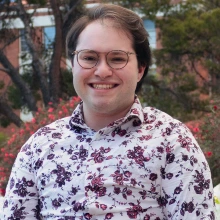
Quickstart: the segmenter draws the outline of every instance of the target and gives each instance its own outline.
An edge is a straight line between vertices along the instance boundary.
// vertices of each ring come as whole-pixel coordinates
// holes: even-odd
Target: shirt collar
[[[142,124],[144,120],[144,115],[143,110],[139,99],[136,95],[134,101],[134,102],[126,116],[113,122],[106,127],[116,127],[121,125],[121,124],[134,118],[138,118]],[[88,129],[88,127],[85,123],[83,116],[83,112],[82,107],[83,102],[80,102],[77,106],[73,112],[69,122],[71,130],[78,131],[78,130],[82,131],[80,133]]]
[[[136,117],[140,119],[141,123],[144,121],[144,114],[142,106],[138,97],[136,95],[134,101],[134,102],[130,110],[125,117],[126,119],[127,117],[127,119]]]

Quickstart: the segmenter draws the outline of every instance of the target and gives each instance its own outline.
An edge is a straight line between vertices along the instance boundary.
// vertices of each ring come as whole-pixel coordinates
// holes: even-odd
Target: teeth
[[[93,84],[93,86],[92,84],[93,88],[98,89],[110,89],[114,87],[114,85],[112,84]]]

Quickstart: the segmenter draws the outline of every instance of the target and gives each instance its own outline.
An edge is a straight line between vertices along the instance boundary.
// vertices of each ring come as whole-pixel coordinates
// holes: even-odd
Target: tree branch
[[[56,29],[55,36],[53,52],[52,56],[49,70],[50,86],[51,101],[52,101],[57,104],[59,100],[60,90],[60,62],[62,55],[62,27],[63,23],[62,16],[60,9],[60,5],[59,5],[58,1],[54,0],[50,0],[51,7],[55,16],[55,31]]]
[[[0,51],[0,62],[3,66],[3,67],[9,71],[5,72],[9,75],[13,82],[19,89],[23,95],[25,100],[26,101],[28,106],[31,109],[29,110],[35,111],[37,110],[36,103],[34,96],[33,96],[30,88],[24,81],[19,73],[14,67],[5,55],[1,49]]]
[[[70,17],[74,11],[77,6],[83,1],[81,0],[75,0],[71,6],[70,10],[67,12],[64,18],[64,20],[69,20],[70,18]]]
[[[192,60],[191,63],[193,69],[198,76],[204,81],[205,81],[206,84],[207,82],[207,80],[200,74],[195,65],[194,60]]]
[[[0,99],[0,114],[4,115],[5,116],[12,122],[17,126],[20,127],[22,124],[23,123],[19,116],[15,114],[13,110],[1,96]]]
[[[0,67],[0,71],[2,71],[8,74],[9,74],[9,69],[3,68]]]
[[[47,84],[48,76],[46,70],[44,61],[39,57],[41,57],[39,53],[38,49],[35,44],[31,36],[32,36],[32,28],[31,26],[32,22],[30,18],[30,16],[26,11],[23,4],[22,4],[21,0],[18,0],[18,12],[20,15],[20,17],[24,24],[25,34],[26,43],[27,43],[29,49],[32,56],[32,65],[35,72],[38,76],[39,77],[40,85],[43,96],[44,104],[47,106],[50,100],[50,96],[48,82]]]

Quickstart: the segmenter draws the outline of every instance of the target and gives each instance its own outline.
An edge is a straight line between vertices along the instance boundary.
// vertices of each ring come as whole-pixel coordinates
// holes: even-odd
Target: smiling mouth
[[[91,87],[97,89],[111,89],[117,86],[117,84],[90,84]]]

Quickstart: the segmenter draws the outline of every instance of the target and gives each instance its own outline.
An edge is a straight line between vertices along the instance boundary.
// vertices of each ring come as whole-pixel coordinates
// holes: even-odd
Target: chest
[[[35,170],[39,189],[42,193],[46,188],[50,187],[56,189],[65,187],[65,192],[67,186],[72,187],[73,185],[76,187],[80,186],[85,189],[86,186],[94,187],[108,185],[113,185],[142,188],[152,189],[152,185],[158,185],[156,184],[160,179],[160,169],[165,160],[166,144],[158,145],[162,140],[160,136],[154,135],[150,133],[140,133],[135,132],[125,133],[122,132],[118,134],[88,136],[82,135],[75,135],[75,137],[64,138],[52,143],[48,142],[43,146],[44,150],[39,155],[33,166]]]

